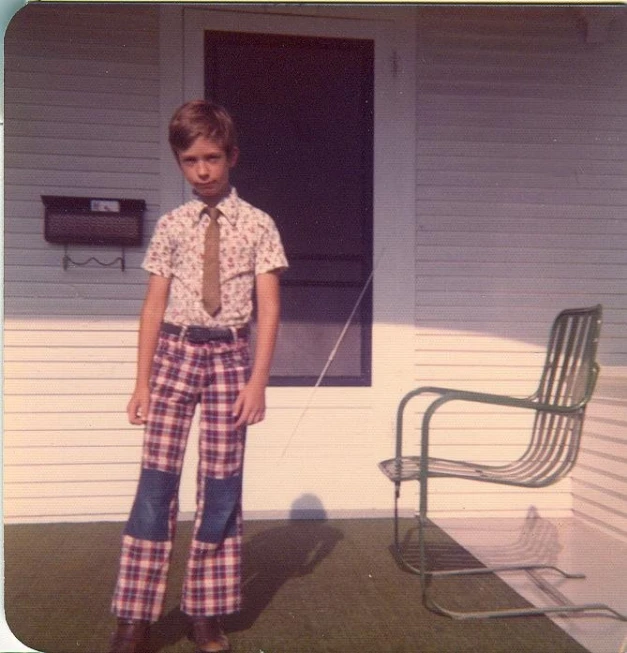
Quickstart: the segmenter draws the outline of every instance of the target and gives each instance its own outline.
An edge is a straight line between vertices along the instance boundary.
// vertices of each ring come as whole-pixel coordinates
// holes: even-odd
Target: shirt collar
[[[222,199],[216,206],[231,225],[231,226],[235,226],[238,214],[237,207],[238,194],[235,188],[231,187],[229,194]],[[207,206],[199,196],[193,191],[196,203],[198,207],[198,211],[194,221],[196,224],[202,219],[203,211]]]

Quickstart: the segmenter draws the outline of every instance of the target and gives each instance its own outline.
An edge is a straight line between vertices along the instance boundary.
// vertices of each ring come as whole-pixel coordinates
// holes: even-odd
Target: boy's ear
[[[228,158],[228,162],[230,167],[233,168],[237,163],[239,156],[240,151],[238,147],[234,146],[232,149]]]

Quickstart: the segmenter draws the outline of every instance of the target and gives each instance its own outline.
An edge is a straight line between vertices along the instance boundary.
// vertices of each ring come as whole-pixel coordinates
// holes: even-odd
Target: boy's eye
[[[219,164],[223,159],[223,155],[219,154],[214,154],[210,155],[198,157],[192,156],[181,156],[180,159],[181,164],[187,167],[190,167],[196,165],[201,162],[214,165]]]

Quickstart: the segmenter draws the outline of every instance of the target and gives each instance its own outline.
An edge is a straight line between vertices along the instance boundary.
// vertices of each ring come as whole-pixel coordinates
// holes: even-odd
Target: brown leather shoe
[[[204,618],[194,618],[192,621],[192,639],[197,648],[196,653],[229,653],[231,649],[228,639],[221,627],[219,620],[215,617],[208,617]]]
[[[117,625],[117,629],[112,635],[109,653],[148,653],[149,625],[149,621],[136,621],[119,619]]]

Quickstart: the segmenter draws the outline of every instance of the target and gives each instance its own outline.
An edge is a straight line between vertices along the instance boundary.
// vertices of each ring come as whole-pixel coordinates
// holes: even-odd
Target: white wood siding
[[[134,378],[137,317],[145,287],[145,273],[140,270],[141,248],[127,248],[125,273],[118,267],[62,267],[63,248],[44,241],[42,194],[145,199],[147,204],[145,229],[148,235],[159,212],[159,45],[158,14],[153,8],[139,6],[35,4],[20,10],[8,27],[5,42],[5,258],[4,403],[4,515],[10,521],[92,520],[118,518],[127,510],[136,479],[141,436],[125,422],[124,411]],[[93,255],[106,262],[120,256],[120,249],[71,247],[69,255],[79,262]]]
[[[586,43],[586,26],[577,10],[566,7],[421,7],[418,9],[417,189],[416,382],[524,395],[533,391],[552,318],[562,308],[602,303],[606,311],[599,357],[607,376],[624,374],[627,353],[627,212],[627,78],[624,64],[627,41],[625,19],[612,22],[601,43]],[[585,432],[585,462],[575,476],[576,509],[626,534],[627,500],[624,479],[627,474],[624,392],[606,397],[601,389]],[[439,453],[463,454],[470,439],[478,442],[485,458],[499,460],[515,451],[524,435],[525,419],[498,411],[471,409],[468,416],[451,408],[441,427],[447,434]],[[532,504],[554,513],[571,508],[571,480],[554,487],[548,501],[536,492],[502,492],[488,500],[482,487],[467,482],[466,515],[492,508],[505,513]],[[438,482],[441,494],[431,505],[444,514],[457,509],[446,481]],[[601,459],[611,460],[612,471],[603,474]]]
[[[165,142],[165,127],[175,105],[197,94],[181,84],[190,61],[184,61],[182,7],[130,6],[115,7],[93,5],[67,10],[61,6],[34,5],[15,19],[7,39],[7,201],[7,231],[21,234],[7,243],[5,458],[5,515],[11,521],[122,519],[128,514],[138,473],[141,431],[128,425],[123,411],[133,384],[137,317],[145,284],[140,250],[128,251],[128,271],[96,267],[61,269],[62,248],[44,242],[40,193],[145,198],[149,206],[145,233],[150,234],[160,211],[181,200],[182,180]],[[390,509],[390,486],[376,468],[376,461],[389,452],[391,433],[377,428],[382,414],[387,425],[389,410],[374,410],[388,400],[366,389],[338,393],[335,389],[320,389],[297,434],[294,430],[311,389],[272,389],[269,393],[270,417],[249,436],[245,495],[247,512],[287,515],[295,504],[304,510],[322,505],[333,513]],[[411,108],[398,117],[405,103],[390,101],[389,96],[409,87],[391,79],[391,46],[387,41],[377,55],[379,106],[387,127],[377,147],[394,151],[412,131],[413,91],[403,96]],[[377,171],[387,192],[395,196],[405,218],[386,231],[385,239],[406,249],[405,261],[412,264],[413,192],[411,181],[397,179],[390,170]],[[390,268],[377,284],[377,310],[396,319],[402,312],[411,314],[412,288],[401,286],[398,267],[391,262],[380,268]],[[376,376],[383,388],[390,377],[396,384],[409,366],[406,358],[390,362],[388,353],[378,347]],[[182,510],[193,509],[195,448],[192,436],[182,487]],[[365,21],[359,30],[352,21],[339,20],[329,27],[336,36],[379,33],[382,29]],[[362,482],[346,483],[346,451],[359,443],[360,455],[351,461],[351,470]],[[52,118],[18,126],[23,109]],[[116,81],[99,93],[100,80],[114,69]],[[25,137],[33,154],[19,167]],[[71,255],[80,261],[94,252],[72,248]],[[101,116],[107,105],[107,117],[90,126],[89,116]],[[105,261],[120,254],[113,250],[98,254]],[[21,195],[25,203],[19,214],[13,205]],[[403,319],[409,340],[413,329],[411,320]],[[381,327],[375,337],[388,342]],[[50,157],[42,167],[41,149]],[[289,30],[284,16],[275,19]],[[242,24],[237,14],[233,29]],[[108,33],[116,34],[111,47]]]
[[[321,504],[331,515],[390,514],[392,488],[376,469],[376,461],[393,453],[394,405],[409,386],[433,384],[526,395],[533,389],[551,321],[560,308],[603,302],[606,313],[600,353],[605,374],[590,412],[581,463],[572,481],[534,492],[468,483],[435,482],[432,509],[439,515],[521,515],[533,504],[543,513],[566,514],[572,509],[619,535],[625,534],[627,457],[625,451],[627,352],[625,281],[627,277],[626,84],[623,64],[627,53],[624,21],[612,22],[604,42],[590,44],[576,9],[565,7],[424,7],[417,8],[415,27],[410,12],[396,8],[241,8],[241,19],[221,8],[215,11],[236,26],[261,12],[266,30],[296,30],[292,18],[307,14],[338,19],[329,28],[338,37],[359,33],[349,19],[386,22],[388,37],[377,58],[378,127],[375,137],[379,167],[375,181],[375,252],[385,251],[375,276],[374,384],[372,389],[319,389],[295,437],[294,432],[310,390],[271,388],[269,418],[249,436],[245,507],[255,515],[286,515],[292,505],[316,510]],[[137,5],[48,6],[42,3],[24,8],[7,30],[5,59],[6,107],[4,512],[9,521],[124,519],[135,488],[142,435],[128,425],[123,411],[133,383],[137,317],[145,285],[140,248],[127,250],[127,268],[61,268],[62,248],[44,242],[41,193],[146,199],[148,206],[145,227],[148,238],[158,214],[180,196],[180,180],[174,181],[163,130],[172,107],[184,98],[184,23],[182,9]],[[435,452],[470,456],[469,443],[479,441],[483,459],[501,459],[514,453],[523,443],[526,416],[472,408],[469,420],[457,410],[446,411],[436,430],[444,436]],[[395,254],[413,241],[402,199],[416,179],[415,257]],[[413,105],[413,86],[401,78],[415,67],[418,166],[407,166],[414,144],[412,114],[399,118],[398,112]],[[391,188],[402,196],[396,205],[383,202],[390,174],[399,179]],[[409,62],[402,41],[416,37],[419,52]],[[191,505],[193,475],[184,482],[184,510]],[[414,487],[402,493],[407,510],[416,506]],[[72,247],[71,256],[81,261],[95,252]],[[398,346],[407,330],[414,334],[413,348]],[[120,251],[104,249],[98,258],[114,259]],[[404,32],[391,20],[402,10]],[[160,20],[169,37],[160,41]]]
[[[627,541],[627,378],[624,373],[618,373],[607,367],[600,379],[596,394],[587,415],[587,426],[579,460],[573,474],[573,511],[577,516],[606,531]]]

